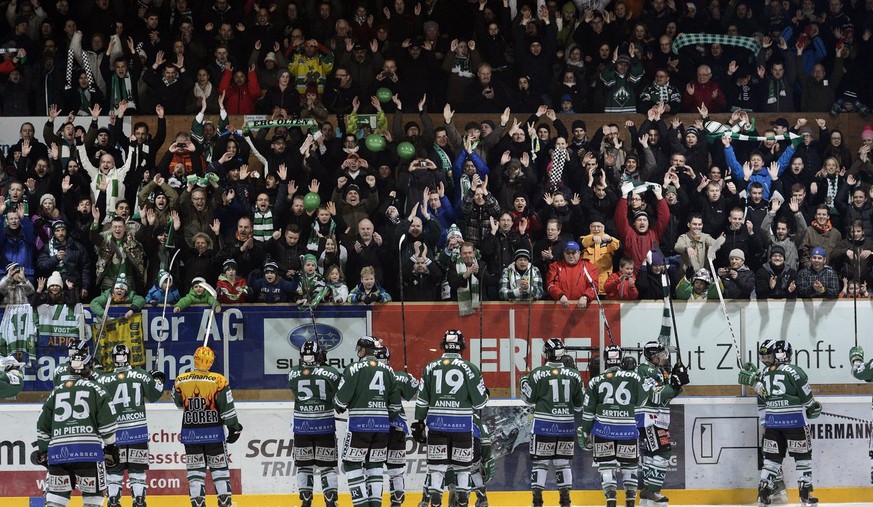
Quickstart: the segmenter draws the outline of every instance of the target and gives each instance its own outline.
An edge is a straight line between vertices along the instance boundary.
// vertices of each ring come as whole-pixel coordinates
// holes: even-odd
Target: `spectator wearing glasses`
[[[707,65],[700,65],[697,70],[696,78],[696,82],[687,84],[682,101],[682,111],[688,113],[697,113],[699,108],[705,107],[711,113],[719,113],[725,111],[727,103],[726,98],[718,83],[712,80],[712,69]]]
[[[580,245],[574,241],[569,241],[564,245],[563,259],[554,262],[550,265],[546,281],[546,286],[549,297],[564,308],[568,308],[572,303],[577,308],[582,309],[586,308],[590,302],[596,299],[595,293],[598,289],[597,282],[599,275],[597,268],[589,262],[582,258]],[[588,275],[594,283],[589,282]]]

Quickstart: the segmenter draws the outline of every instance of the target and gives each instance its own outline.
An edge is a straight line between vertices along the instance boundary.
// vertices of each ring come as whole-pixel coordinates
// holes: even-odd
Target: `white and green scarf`
[[[481,307],[479,280],[475,273],[468,278],[468,286],[457,289],[457,295],[459,307],[459,312],[460,316],[465,316],[473,314],[475,310]],[[467,266],[459,256],[456,262],[456,270],[459,275],[463,275],[467,270]]]

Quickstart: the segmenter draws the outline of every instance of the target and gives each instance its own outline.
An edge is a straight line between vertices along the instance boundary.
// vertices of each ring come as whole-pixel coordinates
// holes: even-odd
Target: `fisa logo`
[[[342,334],[338,329],[330,325],[321,323],[299,326],[291,331],[288,337],[289,344],[296,349],[300,350],[304,343],[309,340],[317,341],[320,346],[326,351],[336,348],[342,341]]]

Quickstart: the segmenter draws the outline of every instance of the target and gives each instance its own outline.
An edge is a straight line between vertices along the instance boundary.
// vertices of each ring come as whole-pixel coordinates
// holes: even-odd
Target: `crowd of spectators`
[[[420,2],[121,0],[0,1],[5,58],[0,65],[4,116],[45,115],[45,125],[21,124],[20,139],[1,160],[0,257],[12,282],[65,287],[84,301],[119,289],[148,303],[231,305],[250,302],[309,304],[553,299],[563,305],[584,307],[596,297],[625,300],[661,298],[661,273],[666,273],[677,298],[727,298],[866,297],[873,259],[872,128],[858,132],[861,148],[850,152],[843,132],[828,126],[831,115],[853,111],[866,117],[873,95],[873,80],[862,78],[872,56],[873,3],[713,0],[709,3],[625,0],[557,3],[427,0]],[[641,118],[589,127],[579,114],[605,112]],[[275,121],[269,129],[230,123],[230,115],[262,114]],[[174,133],[167,146],[167,115],[186,115],[191,129]],[[124,118],[156,114],[157,128],[137,120],[127,132]],[[758,112],[797,113],[768,123],[755,120]],[[455,111],[482,118],[456,126]],[[75,127],[75,116],[91,117],[90,128]],[[680,111],[700,116],[687,124],[674,115]]]

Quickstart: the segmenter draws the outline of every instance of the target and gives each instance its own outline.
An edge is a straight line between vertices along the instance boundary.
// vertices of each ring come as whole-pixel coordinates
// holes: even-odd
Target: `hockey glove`
[[[339,415],[347,411],[346,407],[342,406],[335,406],[335,410]]]
[[[37,461],[37,464],[46,467],[47,469],[49,465],[48,462],[48,453],[45,451],[38,453],[36,461]]]
[[[745,363],[740,371],[738,375],[738,382],[740,385],[753,386],[758,382],[759,377],[759,373],[756,367],[753,363]]]
[[[590,435],[581,428],[577,428],[577,441],[580,447],[585,451],[589,451],[593,450],[593,446],[591,442]]]
[[[674,389],[678,389],[690,383],[690,380],[687,369],[681,362],[677,362],[673,367],[671,373],[670,381],[671,385]]]
[[[118,447],[114,444],[110,444],[103,447],[104,454],[104,458],[105,464],[107,468],[112,468],[118,465],[120,461],[120,452]]]
[[[242,425],[239,425],[235,428],[229,428],[229,433],[227,437],[227,443],[232,444],[236,442],[240,437],[243,428]]]
[[[818,418],[821,414],[823,408],[821,403],[817,401],[813,401],[810,405],[806,407],[806,415],[808,419],[814,419]]]
[[[850,364],[854,366],[856,362],[864,362],[864,351],[862,347],[856,346],[850,349]]]
[[[416,421],[411,425],[412,433],[412,437],[414,441],[420,444],[425,445],[427,442],[426,427],[425,422],[421,421]]]
[[[166,377],[166,376],[163,372],[159,371],[153,371],[150,373],[155,380],[162,384],[165,383]]]

